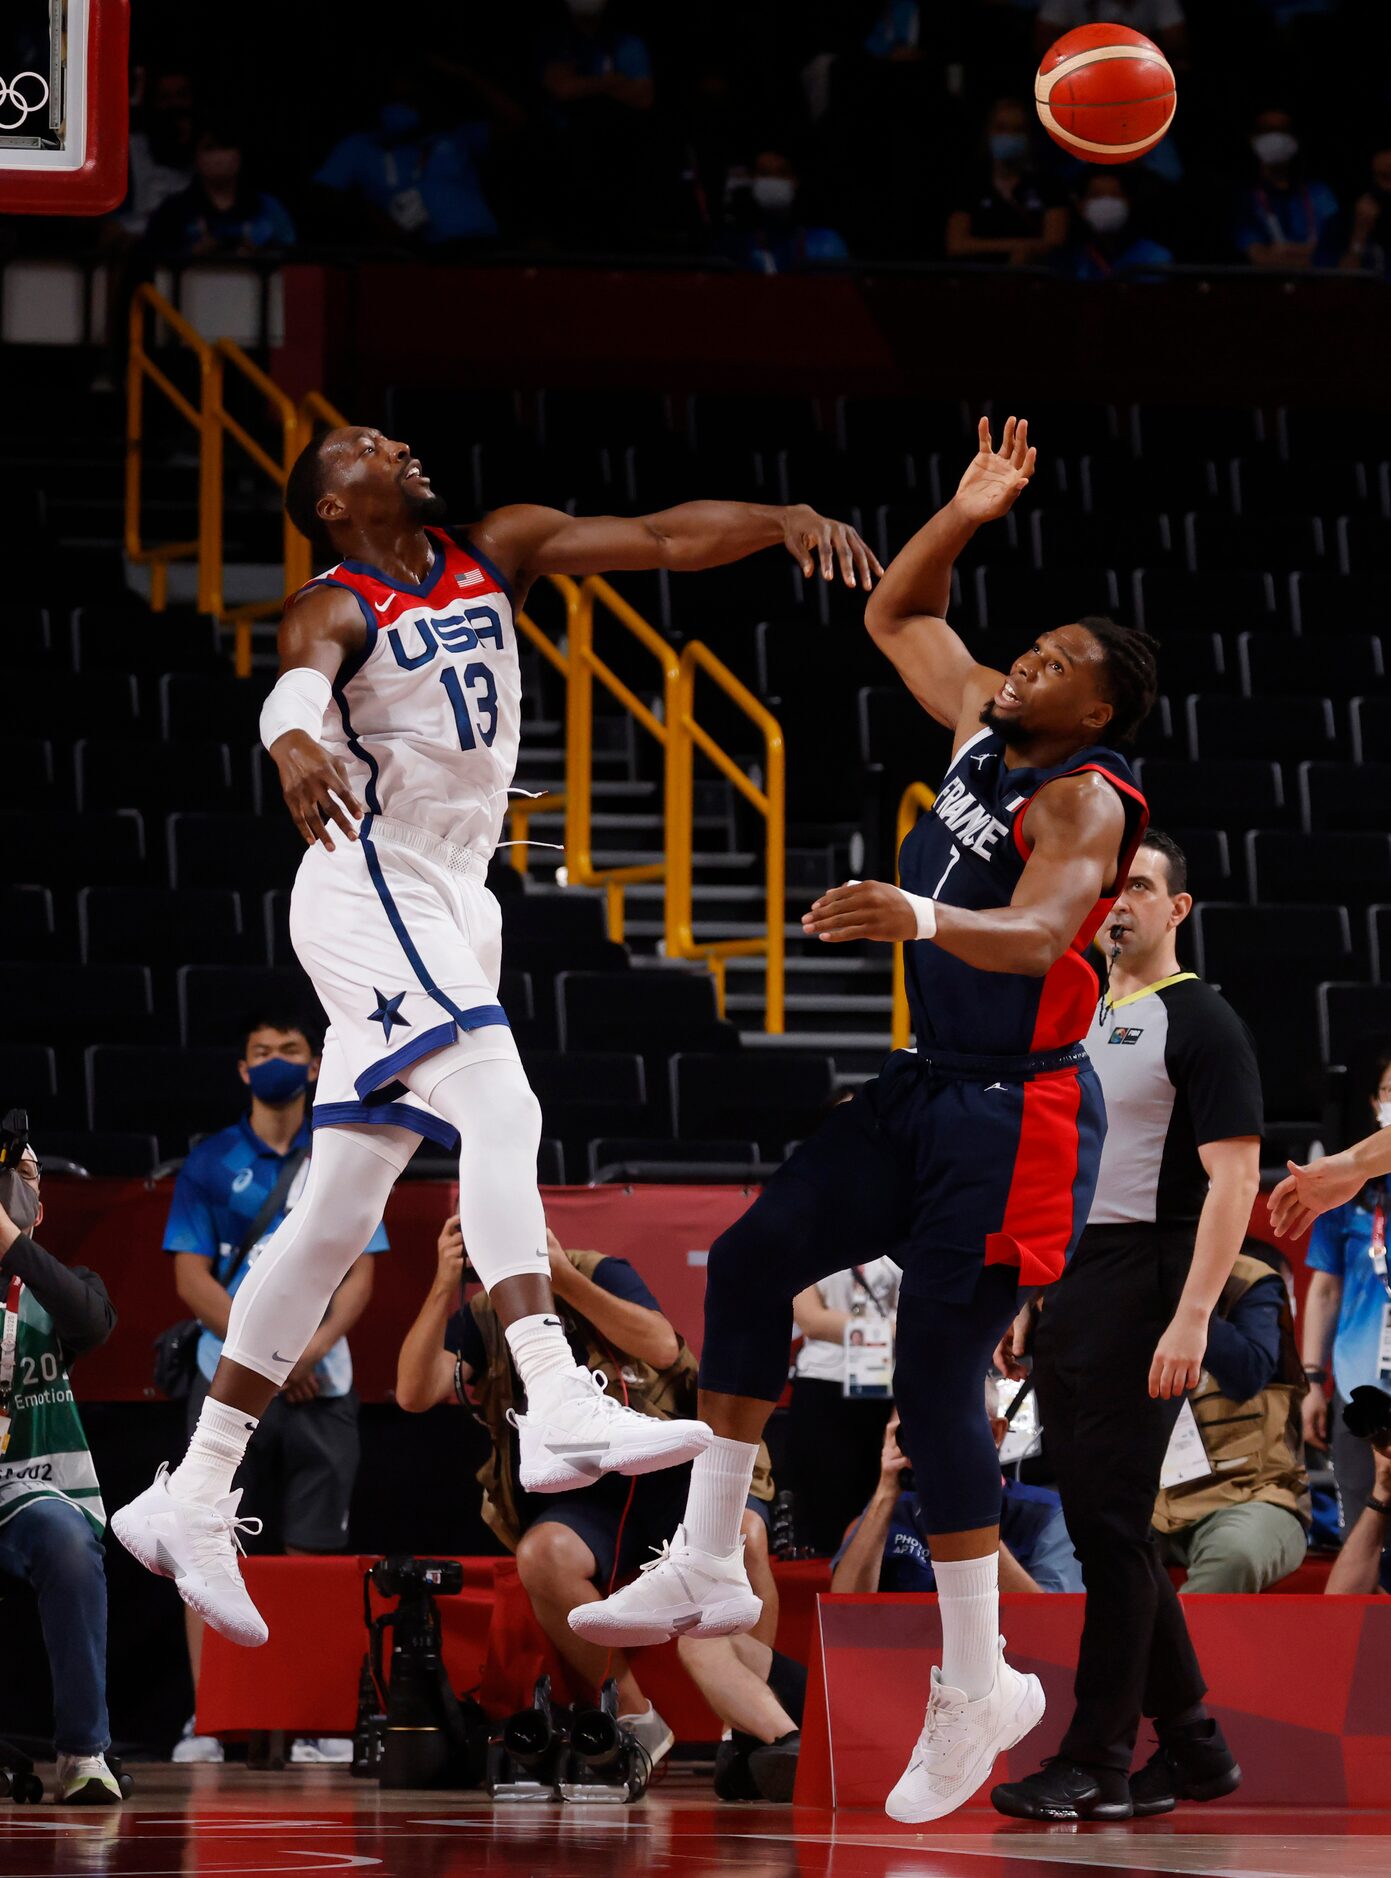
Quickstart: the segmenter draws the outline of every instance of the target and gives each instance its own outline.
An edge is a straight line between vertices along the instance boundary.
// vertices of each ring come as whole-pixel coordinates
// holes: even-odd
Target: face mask
[[[1300,146],[1298,140],[1293,134],[1283,131],[1267,131],[1252,138],[1252,148],[1259,161],[1268,166],[1276,167],[1288,164],[1297,155]]]
[[[1379,1101],[1376,1106],[1378,1126],[1382,1128],[1391,1127],[1391,1101]]]
[[[1095,233],[1102,235],[1118,232],[1129,220],[1130,206],[1123,198],[1105,196],[1088,200],[1081,205],[1081,212],[1084,219]]]
[[[796,185],[791,178],[771,176],[758,176],[753,179],[751,189],[753,200],[763,211],[771,213],[785,213],[791,209],[795,197]]]
[[[38,1191],[13,1168],[0,1172],[0,1204],[18,1230],[27,1235],[37,1222],[40,1205]]]
[[[390,139],[398,140],[409,136],[420,127],[421,119],[419,111],[413,106],[402,102],[384,104],[379,115],[380,130]]]
[[[991,133],[989,140],[989,148],[992,159],[999,164],[1017,164],[1025,161],[1029,153],[1029,138],[1023,132]]]
[[[254,1098],[273,1106],[282,1106],[304,1093],[308,1083],[308,1064],[273,1056],[249,1068],[249,1083]]]

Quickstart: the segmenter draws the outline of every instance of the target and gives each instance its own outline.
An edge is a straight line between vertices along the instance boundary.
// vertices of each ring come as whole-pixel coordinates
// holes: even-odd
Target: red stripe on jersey
[[[314,587],[329,582],[347,587],[370,605],[376,624],[389,629],[406,613],[425,608],[436,614],[504,591],[497,578],[444,533],[432,528],[426,530],[437,554],[444,553],[444,567],[433,567],[421,591],[406,590],[377,572],[337,564],[297,591],[295,601]]]
[[[1060,1277],[1075,1227],[1073,1189],[1078,1170],[1081,1085],[1076,1069],[1037,1077],[1025,1084],[1020,1137],[1001,1230],[986,1237],[985,1264],[1017,1265],[1022,1286],[1047,1285]]]

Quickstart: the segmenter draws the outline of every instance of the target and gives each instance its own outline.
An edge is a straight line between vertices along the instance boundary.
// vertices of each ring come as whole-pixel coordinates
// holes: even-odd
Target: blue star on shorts
[[[377,1007],[369,1016],[369,1021],[381,1022],[385,1041],[389,1042],[393,1024],[403,1027],[412,1027],[411,1020],[405,1018],[400,1011],[406,993],[402,992],[390,997],[373,987],[374,994],[378,1001]]]

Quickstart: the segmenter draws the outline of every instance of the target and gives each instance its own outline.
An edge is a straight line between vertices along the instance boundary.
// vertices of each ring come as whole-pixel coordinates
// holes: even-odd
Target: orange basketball
[[[1034,95],[1039,118],[1050,138],[1065,150],[1093,164],[1118,164],[1133,161],[1157,145],[1171,126],[1176,110],[1175,74],[1158,47],[1144,35],[1120,25],[1097,23],[1076,28],[1059,39],[1046,54],[1036,74]]]

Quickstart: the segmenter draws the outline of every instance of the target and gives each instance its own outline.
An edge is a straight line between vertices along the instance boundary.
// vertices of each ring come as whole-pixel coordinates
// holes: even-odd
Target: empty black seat
[[[563,1144],[553,1137],[542,1136],[538,1150],[537,1173],[538,1185],[564,1185],[566,1180],[566,1173]]]
[[[55,643],[49,612],[45,607],[20,605],[8,608],[0,641],[7,677],[19,671],[64,669],[68,664],[67,647]]]
[[[1317,992],[1321,1054],[1326,1064],[1361,1065],[1391,1050],[1391,985],[1344,981],[1320,983]]]
[[[1232,492],[1237,513],[1249,516],[1321,513],[1339,515],[1364,506],[1369,498],[1369,480],[1366,465],[1352,458],[1310,458],[1284,462],[1268,456],[1236,458],[1230,465]]]
[[[1391,568],[1391,523],[1381,517],[1363,516],[1342,516],[1337,523],[1337,550],[1341,571],[1346,575],[1361,576],[1373,574],[1385,575]]]
[[[1171,404],[1152,405],[1137,405],[1132,412],[1133,440],[1137,455],[1156,457],[1160,461],[1196,456],[1220,457],[1251,449],[1265,441],[1264,414],[1256,407],[1204,405],[1191,407]]]
[[[1140,763],[1140,782],[1148,800],[1154,826],[1167,830],[1171,824],[1199,825],[1203,822],[1243,833],[1254,825],[1272,827],[1286,820],[1286,803],[1281,768],[1274,762],[1214,759],[1196,765],[1190,762],[1147,756]]]
[[[680,1053],[672,1061],[671,1070],[678,1135],[683,1139],[718,1138],[755,1139],[768,1159],[781,1160],[784,1142],[809,1135],[826,1111],[835,1094],[834,1059],[810,1052],[745,1050],[737,1058]]]
[[[703,1163],[753,1167],[760,1159],[757,1143],[749,1140],[600,1137],[588,1143],[588,1175],[593,1180],[603,1168],[620,1167],[639,1175],[644,1167],[661,1166],[665,1167],[698,1165]]]
[[[1049,571],[1105,565],[1123,569],[1144,568],[1167,564],[1174,556],[1167,518],[1153,514],[1139,516],[1074,514],[1051,507],[1033,510],[1029,516],[1029,537],[1035,565]]]
[[[1367,410],[1360,408],[1321,405],[1313,408],[1282,407],[1277,414],[1276,431],[1282,455],[1293,461],[1309,458],[1358,458],[1369,444]]]
[[[1157,663],[1160,682],[1168,693],[1182,697],[1194,692],[1221,692],[1232,684],[1236,675],[1228,669],[1227,649],[1220,633],[1209,631],[1166,631],[1160,636]]]
[[[1164,824],[1163,828],[1178,844],[1186,856],[1189,876],[1188,889],[1199,899],[1227,900],[1233,894],[1231,841],[1226,830],[1206,825]]]
[[[660,970],[631,971],[626,974],[563,972],[556,985],[561,1046],[566,1050],[634,1050],[648,1056],[685,1049],[718,1051],[739,1046],[737,1029],[719,1018],[714,982],[708,971]]]
[[[1249,889],[1252,902],[1335,903],[1358,908],[1391,898],[1391,834],[1366,832],[1301,834],[1284,831],[1250,830],[1246,836]],[[1284,951],[1277,927],[1271,933]]]
[[[227,1128],[245,1109],[246,1095],[237,1073],[238,1047],[195,1049],[177,1047],[96,1045],[86,1051],[88,1126],[94,1132],[109,1130],[155,1134],[162,1159],[186,1155],[191,1137]]]
[[[275,965],[285,965],[297,962],[289,933],[289,909],[291,889],[286,887],[268,890],[261,897],[260,921],[264,937],[264,955],[268,963]]]
[[[119,1131],[83,1132],[45,1129],[37,1145],[45,1166],[54,1158],[69,1161],[94,1176],[144,1176],[150,1174],[160,1161],[159,1143],[155,1134]]]
[[[51,1044],[61,1049],[83,1047],[96,1042],[148,1041],[151,1037],[154,1008],[150,971],[141,965],[83,965],[30,962],[23,967],[23,996],[10,999],[4,1025],[7,1039],[17,1043]]]
[[[180,1037],[186,1046],[212,1046],[242,1042],[248,1022],[266,1012],[294,1015],[321,1038],[327,1022],[308,978],[298,966],[278,967],[256,966],[190,966],[181,967],[177,975]]]
[[[1391,902],[1371,906],[1367,910],[1368,954],[1374,979],[1380,982],[1391,982]]]
[[[1383,759],[1391,744],[1391,700],[1376,698],[1354,698],[1351,705],[1350,722],[1353,759],[1360,763],[1371,763]]]
[[[65,735],[126,736],[155,735],[157,726],[140,724],[137,682],[132,674],[84,674],[76,676],[54,671],[22,671],[6,674],[6,704],[9,721],[22,724],[62,728]]]
[[[240,896],[234,890],[87,887],[78,894],[78,915],[81,955],[88,963],[142,963],[165,970],[186,964],[234,964],[255,962],[264,956],[264,940],[259,921],[245,918]]]
[[[131,810],[82,814],[55,812],[0,816],[0,853],[4,853],[6,877],[16,882],[74,886],[84,883],[125,883],[143,878],[146,870],[145,830],[141,815]]]
[[[1187,699],[1187,722],[1190,754],[1195,761],[1228,758],[1269,759],[1284,761],[1331,759],[1339,754],[1333,706],[1327,697],[1228,698],[1197,694]]]
[[[168,817],[166,831],[170,885],[174,887],[231,887],[253,895],[277,886],[290,886],[305,849],[304,840],[287,815],[209,814],[179,812]]]
[[[538,889],[511,896],[502,905],[503,937],[504,949],[521,942],[568,943],[608,942],[608,933],[605,898],[600,892],[574,889]]]
[[[79,809],[138,808],[154,820],[174,811],[237,811],[245,804],[248,792],[245,765],[233,765],[225,743],[201,742],[135,744],[84,737],[75,746],[76,801]]]
[[[1117,446],[1109,450],[1087,454],[1068,468],[1069,494],[1080,497],[1086,513],[1097,516],[1114,515],[1123,517],[1154,512],[1180,517],[1187,512],[1224,507],[1229,495],[1213,461],[1202,456],[1134,460],[1123,446]]]
[[[13,960],[52,960],[56,950],[53,897],[49,888],[39,885],[7,885],[0,885],[0,949]]]
[[[633,1052],[569,1052],[527,1050],[522,1061],[543,1110],[543,1133],[562,1142],[567,1167],[572,1173],[585,1166],[588,1139],[605,1134],[640,1135],[654,1124],[647,1102],[643,1057]]]
[[[73,667],[80,673],[157,673],[210,671],[225,667],[212,620],[189,609],[156,614],[139,605],[118,607],[84,606],[75,609],[72,624]]]
[[[1300,571],[1290,575],[1291,611],[1296,629],[1306,638],[1323,638],[1342,633],[1384,633],[1391,625],[1391,589],[1383,576],[1364,574],[1347,575],[1329,570]]]
[[[62,748],[57,763],[51,740],[41,737],[12,737],[7,735],[5,741],[6,770],[14,790],[21,792],[27,809],[69,809],[73,800],[71,771],[66,748]]]
[[[950,756],[950,733],[929,716],[918,702],[903,686],[869,687],[859,693],[860,752],[863,763],[883,769],[891,781],[925,780],[934,786]]]
[[[1161,636],[1168,627],[1189,632],[1203,627],[1228,633],[1245,628],[1269,628],[1277,624],[1274,581],[1269,574],[1256,571],[1205,571],[1200,580],[1185,570],[1147,567],[1134,576],[1134,600],[1137,616],[1147,630]]]
[[[1033,633],[1074,621],[1086,614],[1113,614],[1120,604],[1116,575],[1109,569],[1062,569],[1039,572],[1029,567],[994,567],[976,568],[977,616],[981,625],[994,628],[1015,623]]]
[[[159,695],[163,736],[176,741],[211,739],[223,740],[234,748],[246,748],[258,740],[260,711],[267,690],[263,678],[239,679],[227,673],[209,674],[170,673],[161,679]]]
[[[52,1115],[58,1089],[56,1053],[53,1048],[43,1044],[22,1044],[9,1041],[7,1037],[0,1045],[0,1115],[14,1107],[26,1108],[36,1131],[42,1127],[46,1114]]]
[[[688,401],[689,428],[693,441],[702,448],[746,444],[755,449],[804,445],[817,436],[817,415],[810,399],[793,396],[744,392],[697,394]]]
[[[1346,635],[1312,647],[1307,639],[1260,633],[1243,633],[1238,641],[1242,694],[1248,698],[1272,695],[1306,695],[1314,681],[1329,697],[1342,698],[1380,690],[1386,682],[1381,638],[1371,634]]]
[[[1385,831],[1388,821],[1388,807],[1391,803],[1391,761],[1360,763],[1345,762],[1300,764],[1298,775],[1302,826],[1307,835],[1327,831]]]
[[[670,623],[685,638],[702,640],[723,657],[741,641],[752,654],[754,625],[762,619],[783,617],[803,604],[802,573],[785,553],[780,560],[770,556],[756,557],[735,566],[686,575],[669,583]],[[821,586],[819,572],[814,578],[816,586]]]
[[[837,426],[843,445],[856,460],[870,459],[893,450],[928,453],[939,450],[960,457],[963,450],[975,447],[979,412],[960,401],[918,399],[909,396],[841,396],[837,406]]]
[[[1317,565],[1326,553],[1323,522],[1307,516],[1267,517],[1225,517],[1209,514],[1190,514],[1184,518],[1184,535],[1188,565],[1191,571],[1294,569]]]

